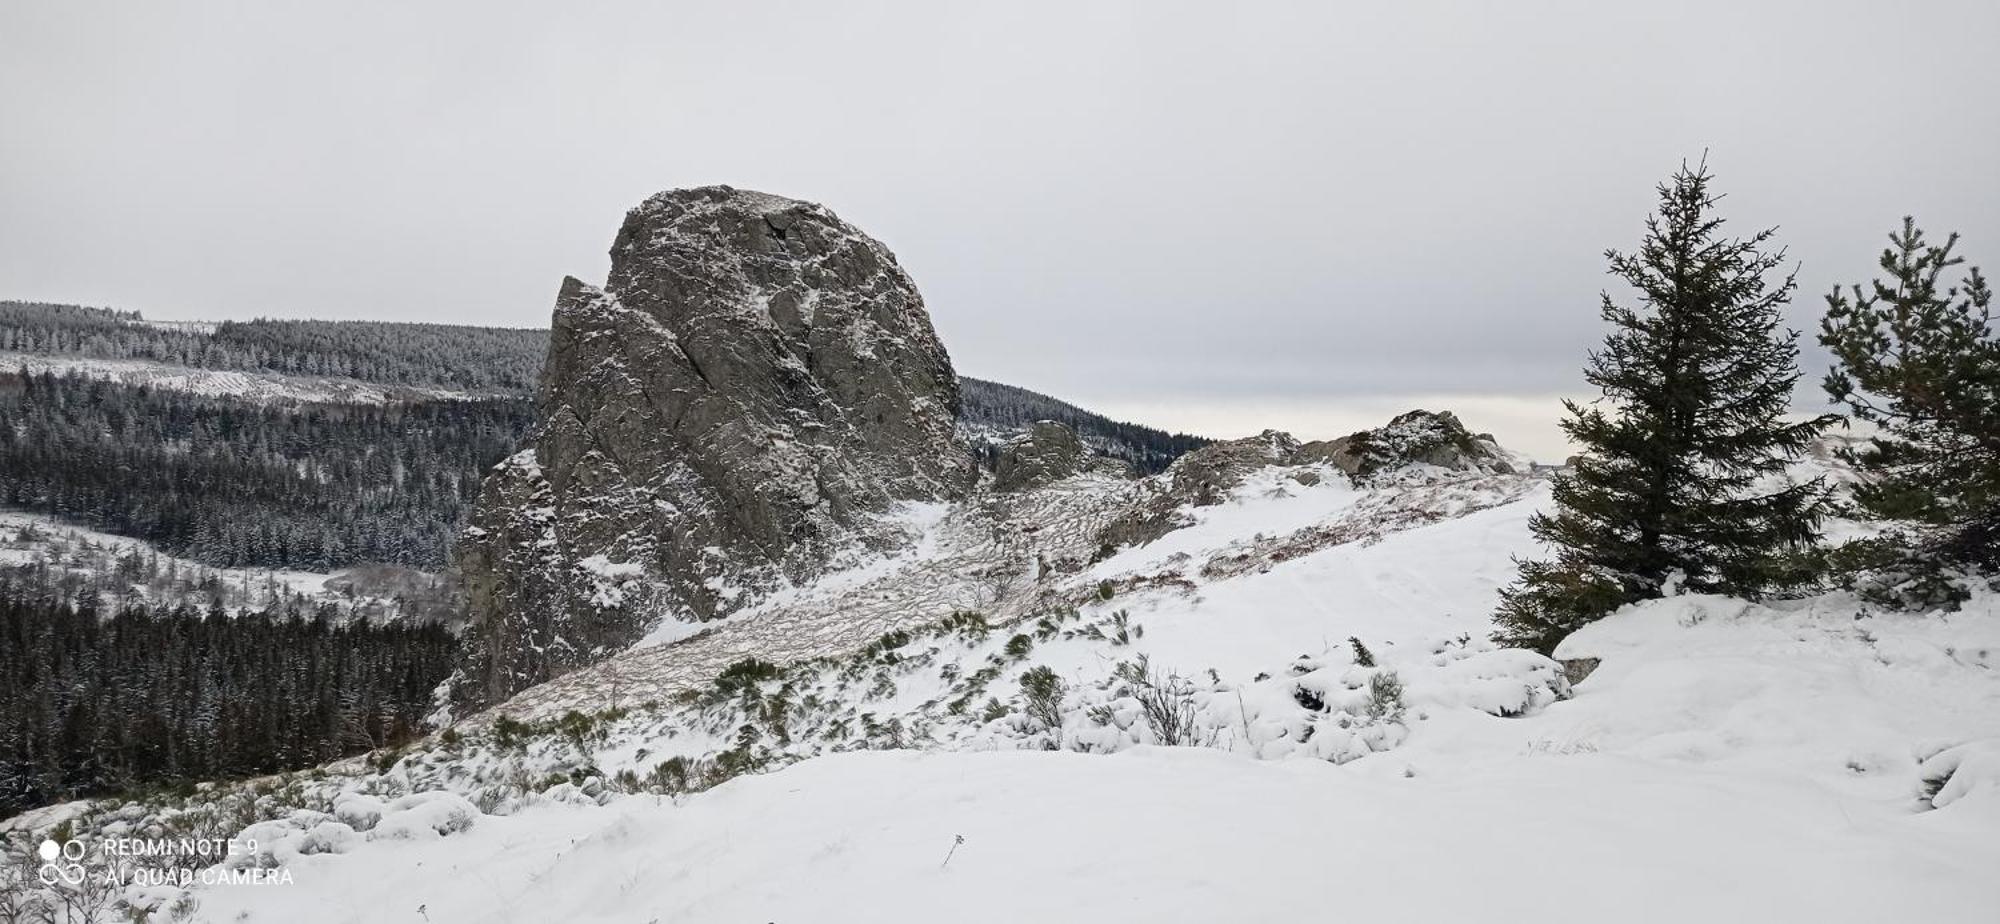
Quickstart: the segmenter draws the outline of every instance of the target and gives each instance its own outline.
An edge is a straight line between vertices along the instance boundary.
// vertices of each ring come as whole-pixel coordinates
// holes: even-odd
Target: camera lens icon
[[[81,885],[85,876],[85,870],[80,861],[86,852],[82,842],[72,840],[60,843],[48,838],[38,847],[38,855],[44,861],[38,870],[38,877],[45,885],[54,886],[60,883],[75,886]]]

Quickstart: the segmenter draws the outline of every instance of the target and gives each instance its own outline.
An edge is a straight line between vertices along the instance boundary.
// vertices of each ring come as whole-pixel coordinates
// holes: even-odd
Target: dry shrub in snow
[[[1191,681],[1175,673],[1153,669],[1147,656],[1141,654],[1136,662],[1120,662],[1115,675],[1129,686],[1132,696],[1138,701],[1147,724],[1157,742],[1165,746],[1196,745],[1198,707],[1194,699],[1195,687]]]

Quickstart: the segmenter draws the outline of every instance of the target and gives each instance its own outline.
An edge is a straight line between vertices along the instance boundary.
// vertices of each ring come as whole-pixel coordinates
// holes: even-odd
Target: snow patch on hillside
[[[310,612],[326,607],[343,619],[361,618],[378,624],[403,618],[413,602],[434,611],[443,611],[445,592],[437,576],[395,566],[367,565],[332,573],[250,568],[220,568],[166,554],[143,540],[99,532],[37,514],[0,509],[0,577],[13,569],[47,569],[65,574],[80,593],[96,593],[100,607],[108,612],[128,601],[141,601],[154,606],[171,607],[186,603],[204,611],[216,604],[231,616],[299,601]]]
[[[1492,592],[1512,575],[1511,555],[1528,550],[1526,499],[1545,495],[1546,481],[1522,475],[1453,475],[1430,483],[1381,488],[1357,486],[1336,470],[1315,466],[1273,466],[1253,473],[1218,504],[1183,509],[1193,524],[1150,544],[1106,555],[1098,535],[1152,485],[1095,473],[1080,474],[1034,491],[990,496],[976,503],[908,507],[890,523],[907,537],[897,551],[861,556],[824,581],[786,590],[690,634],[671,626],[620,655],[525,691],[490,713],[530,718],[672,699],[713,680],[727,665],[751,656],[781,665],[856,652],[884,635],[970,612],[1011,633],[1049,613],[1074,611],[1098,621],[1121,609],[1155,627],[1196,623],[1212,629],[1175,645],[1201,655],[1160,660],[1189,672],[1215,667],[1246,675],[1292,655],[1322,651],[1354,630],[1328,635],[1329,618],[1359,620],[1354,627],[1408,641],[1464,634],[1465,620],[1433,617],[1489,612]],[[1210,593],[1231,599],[1237,578],[1271,571],[1316,575],[1365,560],[1355,590],[1256,582],[1279,590],[1215,607],[1205,602]],[[1415,546],[1389,541],[1407,530],[1431,537]],[[1118,599],[1113,607],[1103,598],[1106,584]],[[1246,630],[1255,643],[1229,641]]]
[[[344,378],[291,376],[269,373],[195,368],[136,360],[120,360],[11,353],[0,353],[0,373],[71,375],[134,386],[265,403],[334,403],[379,405],[399,401],[428,400],[463,400],[504,396],[425,387],[385,385]]]

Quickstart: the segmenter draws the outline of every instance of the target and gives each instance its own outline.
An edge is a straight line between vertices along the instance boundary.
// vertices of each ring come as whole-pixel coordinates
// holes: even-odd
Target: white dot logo
[[[38,877],[45,885],[54,886],[59,882],[74,886],[81,885],[85,877],[85,870],[82,864],[73,862],[81,859],[85,852],[84,844],[77,841],[58,842],[48,838],[38,847],[38,854],[44,862],[38,870]],[[64,865],[57,862],[65,859],[72,861]]]

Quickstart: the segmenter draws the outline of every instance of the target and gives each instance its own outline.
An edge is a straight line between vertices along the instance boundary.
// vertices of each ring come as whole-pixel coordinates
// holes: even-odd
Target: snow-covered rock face
[[[454,698],[462,705],[487,705],[624,649],[661,628],[695,625],[745,610],[785,588],[808,588],[830,571],[922,537],[888,513],[900,503],[939,503],[965,499],[978,477],[972,456],[955,432],[959,384],[913,284],[887,249],[816,205],[723,186],[660,193],[629,213],[612,249],[612,270],[603,289],[566,279],[559,297],[531,447],[495,468],[460,546],[472,628]],[[984,500],[946,519],[1006,545],[1010,558],[969,562],[979,587],[950,572],[916,595],[927,599],[944,587],[967,598],[957,608],[1024,612],[1047,593],[1031,585],[1104,549],[1152,541],[1189,522],[1182,509],[1220,503],[1253,469],[1331,461],[1328,473],[1373,479],[1429,472],[1488,474],[1511,472],[1496,445],[1468,434],[1453,416],[1418,411],[1315,451],[1278,432],[1190,452],[1162,478],[1131,487],[1112,476],[1092,490]],[[1075,433],[1041,424],[1003,451],[995,485],[1003,494],[1037,493],[1091,469]],[[1082,510],[1055,530],[1018,512]],[[930,605],[896,613],[900,625],[939,617]]]
[[[627,651],[522,692],[470,723],[481,726],[500,712],[524,720],[673,699],[706,686],[728,667],[748,657],[780,665],[853,654],[885,637],[966,615],[1009,635],[1062,615],[1082,613],[1111,627],[1112,611],[1142,600],[1177,606],[1282,565],[1335,549],[1371,546],[1395,535],[1455,521],[1535,495],[1546,483],[1526,475],[1437,472],[1434,480],[1382,486],[1359,484],[1328,463],[1288,464],[1298,441],[1274,432],[1193,452],[1164,474],[1138,480],[1091,468],[1037,486],[1013,490],[983,489],[962,502],[910,505],[894,521],[910,538],[884,552],[855,551],[838,571],[762,599],[697,633],[657,631]],[[1289,642],[1237,667],[1251,672],[1298,653]],[[1494,551],[1486,566],[1511,575],[1510,548]],[[1488,594],[1501,579],[1480,574],[1473,584]],[[965,692],[939,689],[939,702],[960,698]]]
[[[1039,420],[1027,432],[1013,438],[1002,446],[995,465],[994,488],[1001,491],[1015,491],[1044,485],[1078,473],[1092,460],[1075,431],[1059,423]]]
[[[1467,475],[1511,475],[1520,469],[1489,435],[1470,433],[1452,413],[1415,410],[1398,416],[1385,426],[1334,439],[1302,444],[1289,434],[1270,429],[1254,437],[1212,444],[1184,455],[1169,468],[1165,478],[1148,482],[1155,490],[1106,528],[1103,539],[1108,546],[1148,543],[1190,522],[1186,510],[1220,504],[1252,474],[1269,466],[1295,467],[1301,480],[1321,478],[1312,466],[1327,465],[1357,483],[1387,487],[1425,484]]]
[[[820,206],[725,186],[659,193],[630,212],[612,248],[612,269],[604,289],[565,279],[555,311],[550,353],[538,397],[540,424],[529,449],[500,465],[488,480],[460,550],[476,637],[457,695],[470,702],[490,702],[622,648],[664,621],[700,622],[726,614],[781,586],[813,580],[836,550],[893,541],[899,534],[872,524],[896,502],[959,498],[976,476],[971,457],[955,436],[958,381],[914,285],[887,249]]]
[[[1395,476],[1414,467],[1485,473],[1510,473],[1517,467],[1489,434],[1473,434],[1450,412],[1432,412],[1420,409],[1401,414],[1383,427],[1356,433],[1334,440],[1307,444],[1299,449],[1299,458],[1328,461],[1349,474],[1363,479]]]

